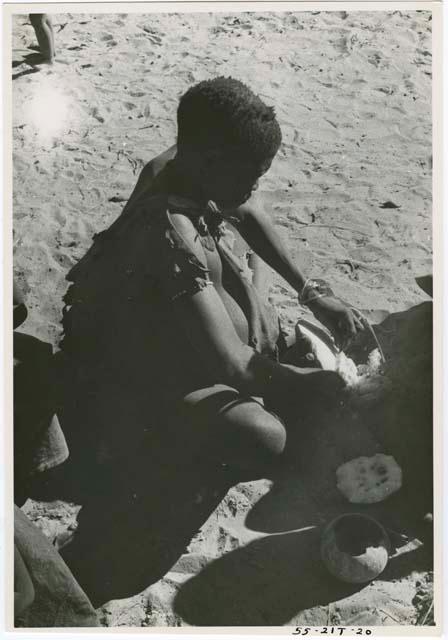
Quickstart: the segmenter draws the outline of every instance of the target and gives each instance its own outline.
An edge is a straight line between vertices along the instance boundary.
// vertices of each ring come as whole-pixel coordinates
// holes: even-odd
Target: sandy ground
[[[13,19],[14,243],[14,271],[26,290],[31,314],[23,330],[58,345],[66,272],[88,249],[93,234],[107,227],[120,212],[145,162],[172,144],[175,136],[175,111],[178,98],[192,83],[217,75],[231,75],[245,81],[276,109],[285,141],[261,187],[279,229],[305,272],[327,278],[337,293],[361,309],[400,312],[428,299],[415,283],[415,276],[431,273],[431,14],[427,12],[313,12],[303,13],[53,15],[58,60],[51,69],[33,65],[34,32],[25,15]],[[344,459],[384,449],[361,428],[342,443],[333,432],[319,444],[334,441],[327,451],[314,450],[311,463],[285,482],[261,480],[235,486],[209,517],[172,570],[163,578],[133,598],[111,601],[98,611],[105,626],[338,624],[353,625],[421,624],[430,606],[432,577],[429,553],[405,516],[393,525],[409,537],[382,577],[365,588],[348,589],[330,580],[318,560],[319,529],[330,517],[348,508],[334,487],[334,470]],[[50,537],[74,524],[76,506],[62,503],[27,503],[25,509]],[[299,313],[292,291],[276,277],[270,293],[285,323],[293,326]],[[384,518],[401,512],[398,503],[393,503]]]

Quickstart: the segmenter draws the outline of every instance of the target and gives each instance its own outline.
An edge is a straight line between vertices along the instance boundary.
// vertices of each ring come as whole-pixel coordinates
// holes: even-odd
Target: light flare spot
[[[44,79],[35,86],[28,102],[25,106],[25,121],[31,126],[38,137],[43,141],[50,141],[60,135],[69,128],[71,109],[71,100],[56,83],[56,79],[50,78]]]

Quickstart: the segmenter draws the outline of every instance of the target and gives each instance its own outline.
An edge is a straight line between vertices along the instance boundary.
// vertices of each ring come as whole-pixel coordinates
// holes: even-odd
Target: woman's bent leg
[[[194,391],[183,398],[179,412],[180,423],[188,442],[186,447],[193,446],[192,455],[199,458],[206,456],[209,462],[228,465],[236,469],[258,475],[270,470],[276,464],[284,450],[286,442],[286,430],[279,418],[265,409],[259,401],[249,396],[243,396],[236,390],[225,385],[215,385],[211,387]]]

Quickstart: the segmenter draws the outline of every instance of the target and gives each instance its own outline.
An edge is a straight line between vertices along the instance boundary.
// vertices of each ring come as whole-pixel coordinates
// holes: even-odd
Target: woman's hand
[[[357,333],[365,328],[361,313],[355,309],[351,308],[348,304],[333,296],[322,296],[308,303],[308,306],[314,315],[331,333],[335,339],[337,346],[343,350]]]

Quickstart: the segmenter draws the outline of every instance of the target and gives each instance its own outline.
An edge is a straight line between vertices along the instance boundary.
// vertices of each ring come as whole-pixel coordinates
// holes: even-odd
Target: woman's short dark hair
[[[281,143],[281,133],[273,107],[268,106],[243,83],[233,78],[218,77],[211,80],[204,81],[190,88],[180,99],[177,115],[178,123],[178,144],[179,148],[188,146],[200,150],[213,148],[219,146],[237,146],[244,149],[250,158],[259,161],[274,157]]]

